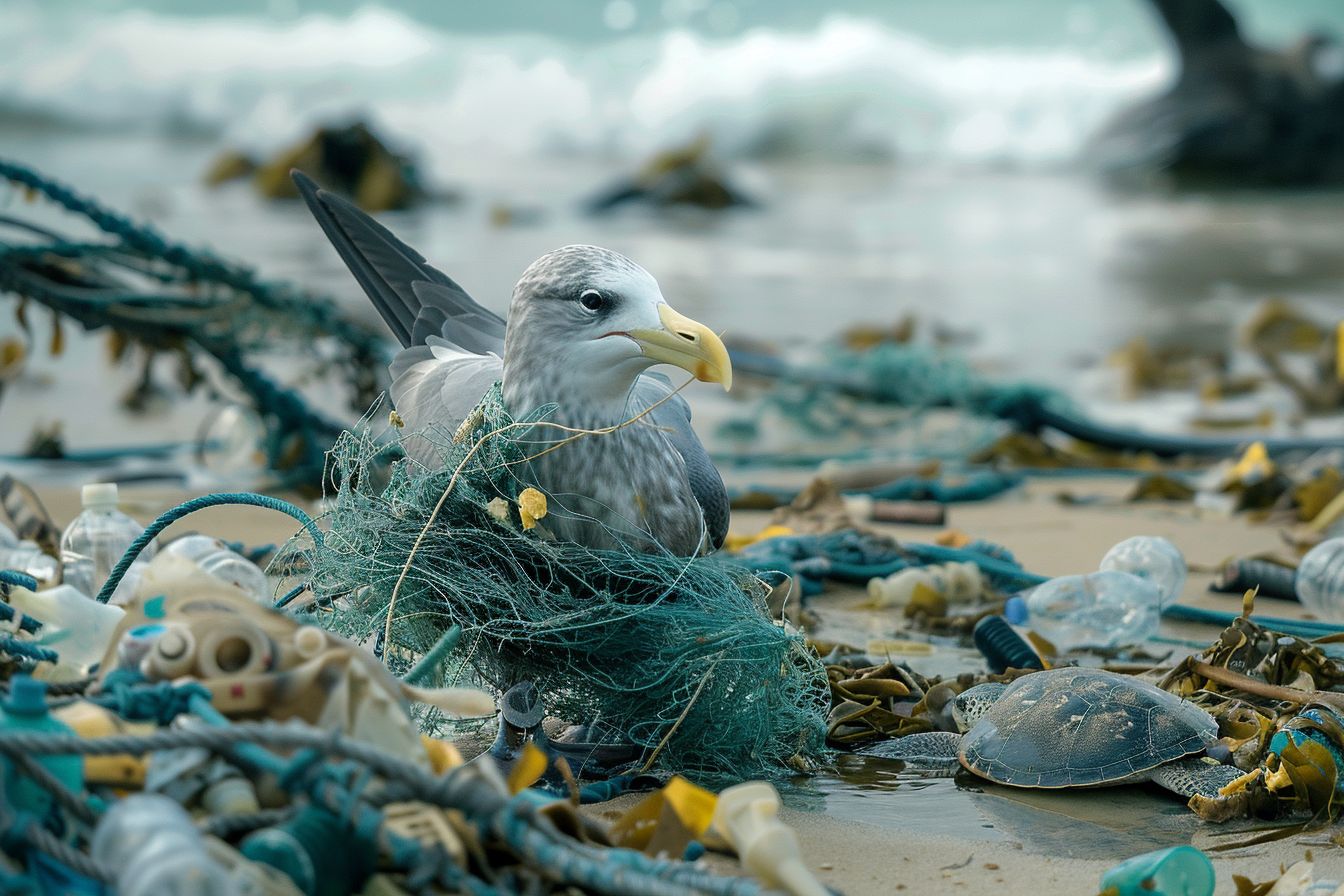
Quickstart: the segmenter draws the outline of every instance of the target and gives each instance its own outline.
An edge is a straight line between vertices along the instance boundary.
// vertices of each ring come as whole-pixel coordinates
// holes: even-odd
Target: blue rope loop
[[[0,569],[0,586],[24,588],[31,591],[37,591],[39,583],[35,578],[22,572],[15,570]]]
[[[6,633],[0,633],[0,651],[14,656],[41,662],[57,663],[60,655],[52,649],[25,641]]]
[[[224,505],[250,505],[278,511],[287,514],[301,523],[318,546],[322,544],[323,536],[313,519],[306,512],[289,502],[267,495],[242,492],[238,493],[219,493],[202,496],[184,502],[160,515],[133,542],[113,569],[96,597],[99,602],[106,603],[115,591],[132,564],[148,544],[170,525],[183,517],[205,508]]]
[[[131,721],[152,721],[160,727],[166,726],[179,716],[188,713],[195,698],[210,699],[212,693],[200,682],[187,682],[179,685],[169,681],[155,682],[115,680],[110,676],[105,682],[101,693],[88,698],[92,702],[104,707]]]
[[[1024,570],[1007,550],[988,542],[978,542],[961,549],[903,541],[898,545],[850,529],[824,535],[782,536],[759,542],[742,550],[732,558],[745,565],[758,575],[781,574],[799,577],[812,592],[820,589],[822,580],[829,579],[842,582],[862,584],[873,578],[886,577],[909,567],[952,562],[972,562],[997,586],[1016,590],[1040,584],[1050,578]]]

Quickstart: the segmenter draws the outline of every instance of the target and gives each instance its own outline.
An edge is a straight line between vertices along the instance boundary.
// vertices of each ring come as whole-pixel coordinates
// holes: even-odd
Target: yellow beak
[[[700,381],[721,383],[726,391],[732,387],[732,368],[728,352],[721,339],[707,327],[677,312],[665,303],[658,306],[662,328],[631,330],[628,335],[639,344],[644,355],[661,363],[671,364],[690,372]]]

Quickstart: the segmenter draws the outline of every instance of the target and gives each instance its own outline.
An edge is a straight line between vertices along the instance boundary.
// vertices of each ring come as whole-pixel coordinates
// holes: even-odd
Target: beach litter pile
[[[321,591],[340,575],[334,570],[276,599],[275,582],[230,546],[196,533],[171,540],[147,562],[144,551],[167,525],[205,505],[247,502],[293,514],[304,526],[303,548],[281,553],[271,570],[305,554],[320,569],[325,541],[342,537],[339,513],[325,534],[298,508],[265,496],[227,495],[185,503],[137,532],[122,526],[114,486],[89,486],[84,513],[66,529],[58,570],[97,589],[96,597],[13,570],[0,575],[10,633],[4,636],[0,747],[5,892],[122,894],[544,892],[572,887],[594,892],[751,894],[763,886],[807,896],[826,892],[799,861],[796,836],[777,820],[778,795],[766,781],[733,785],[717,795],[667,771],[666,758],[696,755],[691,746],[669,746],[679,722],[706,738],[686,704],[675,722],[648,719],[646,734],[662,744],[585,744],[547,737],[537,686],[519,681],[504,694],[497,742],[471,763],[453,741],[426,735],[411,706],[430,707],[438,720],[491,717],[495,697],[471,686],[429,686],[463,631],[454,625],[416,657],[418,664],[399,679],[372,651],[325,628],[347,599]],[[579,803],[610,798],[634,787],[654,792],[612,826],[578,813]],[[745,659],[724,658],[722,645],[701,665],[686,661],[713,698],[712,675],[740,682],[738,665],[760,675]],[[744,868],[761,880],[721,875],[694,861],[708,847],[741,856]],[[378,648],[386,660],[413,656],[401,627]],[[524,540],[480,505],[479,526],[511,533],[493,546]],[[775,665],[802,649],[782,631],[772,650]],[[522,649],[502,627],[495,645],[477,645],[477,654]],[[468,474],[457,501],[479,500],[485,479]],[[724,572],[692,579],[735,588],[742,574]],[[417,581],[403,598],[408,609],[428,600]],[[640,606],[629,592],[611,594],[637,620]],[[576,690],[599,669],[566,669]],[[769,686],[749,692],[739,683],[742,701],[768,698]],[[136,562],[141,564],[129,595],[120,583]],[[404,483],[389,486],[388,499],[410,499]],[[788,748],[806,752],[809,734],[801,730]],[[614,620],[590,619],[589,626],[629,626],[613,612]],[[564,691],[558,684],[543,693],[563,707]],[[654,620],[696,619],[692,608]],[[790,710],[776,699],[765,706],[786,719]],[[613,775],[609,754],[630,771]],[[528,555],[515,543],[515,563]],[[464,523],[456,507],[447,518]]]
[[[114,242],[78,245],[30,227],[23,246],[0,245],[0,284],[78,322],[210,359],[248,392],[266,464],[284,485],[326,489],[318,519],[285,500],[246,492],[192,498],[144,527],[119,511],[116,487],[90,485],[79,518],[58,527],[21,482],[0,478],[0,502],[14,529],[0,531],[0,774],[0,881],[9,892],[240,893],[558,892],[750,894],[766,888],[816,896],[825,892],[799,857],[797,837],[778,820],[779,788],[828,772],[842,752],[863,763],[900,763],[904,776],[958,775],[978,787],[1073,789],[1154,782],[1188,802],[1190,823],[1270,823],[1233,847],[1321,829],[1344,807],[1344,474],[1336,440],[1157,436],[1093,421],[1053,390],[991,382],[951,357],[882,339],[846,347],[815,366],[739,352],[733,363],[757,382],[758,400],[725,429],[745,441],[780,412],[816,437],[852,439],[860,448],[824,458],[814,480],[733,488],[734,510],[771,514],[709,556],[589,548],[546,537],[547,497],[527,478],[528,431],[546,416],[513,419],[496,385],[458,431],[403,433],[399,416],[375,409],[345,431],[252,365],[271,337],[226,337],[196,299],[245,300],[255,313],[304,316],[368,368],[382,351],[367,333],[348,340],[344,320],[242,270],[172,245],[31,172],[10,166],[5,175],[92,219]],[[1012,499],[1045,472],[1061,478],[1103,473],[1136,481],[1127,501],[1160,501],[1197,513],[1288,527],[1280,546],[1219,564],[1214,588],[1243,598],[1232,611],[1189,606],[1195,567],[1171,539],[1139,534],[1057,564],[1055,577],[1029,570],[1007,545],[947,526],[960,507]],[[299,531],[278,549],[226,542],[198,533],[158,543],[166,527],[202,508],[240,503],[294,516]],[[1208,893],[1213,881],[1196,849],[1139,857],[1102,880],[1105,892]],[[843,603],[894,636],[854,644],[827,635],[829,616]],[[922,420],[948,409],[964,417],[922,454],[903,450]],[[1297,599],[1314,620],[1256,615],[1255,597]],[[726,467],[807,466],[814,460],[743,452]],[[1213,641],[1164,637],[1164,621],[1217,625]],[[437,470],[402,454],[405,439],[439,455]],[[128,291],[129,275],[153,278],[160,292]],[[621,798],[603,820],[579,807]],[[895,537],[890,526],[922,527],[929,537]],[[939,669],[920,659],[947,648]],[[1093,501],[1071,492],[1060,509]]]

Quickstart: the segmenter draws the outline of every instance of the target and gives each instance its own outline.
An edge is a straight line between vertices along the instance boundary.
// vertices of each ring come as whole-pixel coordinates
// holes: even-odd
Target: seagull
[[[513,290],[507,322],[472,299],[462,288],[371,217],[296,171],[291,173],[312,214],[403,348],[390,364],[392,399],[409,432],[456,432],[496,382],[501,382],[505,407],[516,419],[547,405],[556,408],[548,420],[565,427],[603,432],[579,438],[553,427],[529,430],[533,451],[527,470],[549,502],[544,527],[555,538],[597,549],[631,549],[694,556],[720,547],[728,529],[729,505],[722,479],[692,428],[690,408],[666,377],[649,369],[657,364],[674,364],[701,380],[731,388],[732,366],[723,341],[709,328],[673,310],[648,271],[616,251],[588,245],[568,245],[540,257],[525,270]],[[439,449],[426,438],[404,438],[407,455],[430,469],[443,466]]]

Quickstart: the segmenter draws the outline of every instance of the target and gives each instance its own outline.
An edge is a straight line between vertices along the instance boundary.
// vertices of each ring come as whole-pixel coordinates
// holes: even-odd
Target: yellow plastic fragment
[[[756,533],[747,535],[735,534],[730,533],[725,539],[724,550],[731,552],[738,551],[755,544],[772,538],[788,536],[796,534],[794,529],[790,527],[771,523]]]
[[[1230,796],[1245,791],[1249,785],[1260,779],[1264,772],[1263,767],[1258,767],[1229,782],[1218,790],[1219,796]]]
[[[939,533],[934,537],[933,542],[938,545],[949,547],[959,548],[964,547],[973,541],[972,537],[964,531],[956,529],[948,529]]]
[[[7,336],[0,340],[0,381],[6,380],[17,374],[22,367],[27,355],[26,345],[16,337]]]
[[[394,409],[389,412],[389,424],[397,429],[401,429],[405,427],[405,421],[397,411]]]
[[[53,715],[72,729],[82,738],[94,738],[118,735],[136,735],[153,733],[156,729],[152,724],[127,722],[109,710],[89,702],[80,701],[54,710]],[[84,757],[84,775],[89,783],[118,788],[137,789],[143,786],[147,767],[146,761],[140,756],[120,754],[114,755]]]
[[[896,639],[874,639],[868,641],[865,648],[868,653],[876,656],[891,655],[920,656],[932,656],[935,652],[934,645],[924,642]]]
[[[535,488],[527,487],[518,496],[519,509],[521,521],[524,529],[529,530],[535,527],[538,521],[546,516],[548,511],[546,498],[544,494]]]
[[[614,823],[610,830],[613,843],[618,846],[642,850],[652,855],[664,854],[680,856],[689,842],[703,837],[713,818],[717,802],[716,795],[679,776],[673,776],[662,789],[645,797]]]
[[[1344,517],[1344,491],[1330,501],[1306,526],[1310,530],[1316,532],[1323,532],[1337,520]]]
[[[507,784],[511,793],[515,795],[535,783],[544,774],[549,763],[547,756],[542,750],[531,743],[527,743],[524,747],[522,754],[508,775]]]
[[[432,772],[437,775],[441,775],[464,764],[464,759],[458,749],[453,743],[421,734],[421,741],[429,758]]]
[[[1239,460],[1230,471],[1228,478],[1230,482],[1247,484],[1262,481],[1272,476],[1275,471],[1274,463],[1270,460],[1266,447],[1262,441],[1256,441],[1249,446]]]

